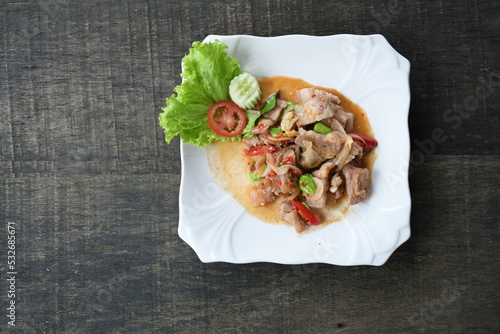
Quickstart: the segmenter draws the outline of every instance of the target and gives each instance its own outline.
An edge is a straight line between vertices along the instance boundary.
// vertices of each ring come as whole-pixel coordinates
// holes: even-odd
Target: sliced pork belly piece
[[[301,219],[297,211],[289,201],[285,201],[281,203],[279,210],[279,214],[280,218],[284,220],[289,224],[295,227],[296,232],[299,233],[303,232],[307,227],[306,223]]]
[[[347,133],[343,126],[340,123],[335,117],[330,117],[332,118],[326,118],[320,121],[324,124],[326,125],[333,131],[335,131],[343,134],[346,135]]]
[[[297,180],[299,175],[293,172],[288,172],[281,175],[279,175],[280,179],[280,188],[282,192],[282,193],[286,194],[290,196],[294,194],[298,194],[297,190],[298,188],[297,184]]]
[[[303,146],[304,150],[300,155],[300,157],[299,161],[301,166],[306,170],[314,168],[320,165],[325,159],[314,149],[314,144],[310,141],[304,141],[301,146],[302,148]]]
[[[302,175],[302,171],[296,166],[289,164],[284,164],[276,169],[275,172],[279,179],[277,183],[282,193],[286,195],[288,199],[294,198],[298,195],[300,191],[298,187],[297,181],[299,176]]]
[[[330,160],[325,161],[318,169],[312,172],[313,176],[314,176],[321,179],[327,179],[330,173],[336,166],[336,165],[331,158]]]
[[[342,171],[345,179],[345,185],[347,193],[349,204],[352,205],[356,204],[362,201],[367,198],[368,194],[369,180],[369,170],[365,168],[358,168],[351,165],[347,165]]]
[[[354,127],[354,114],[347,112],[344,111],[345,115],[346,113],[347,119],[346,123],[344,126],[345,131],[348,133],[353,131]],[[335,117],[337,117],[338,113],[337,113]]]
[[[282,166],[290,165],[295,167],[297,160],[297,154],[295,145],[290,145],[292,146],[287,146],[279,149],[272,153],[265,153],[267,165],[271,167],[275,173],[278,173],[278,169]]]
[[[255,161],[254,166],[255,170],[260,172],[261,170],[260,176],[263,177],[267,177],[275,174],[274,170],[266,163],[266,155],[262,155]]]
[[[250,192],[250,196],[252,205],[255,207],[263,206],[271,203],[275,201],[276,200],[276,196],[274,193],[272,188],[258,188],[260,189],[255,189]]]
[[[326,91],[317,89],[313,87],[310,88],[306,88],[296,91],[296,100],[298,104],[303,104],[313,100],[330,103],[338,104],[342,103],[339,97]]]
[[[340,175],[340,173],[335,173],[337,174],[333,175],[330,181],[330,186],[329,191],[333,194],[335,199],[339,199],[343,192],[341,186],[343,182],[342,178]]]
[[[257,170],[264,170],[260,175],[262,178],[258,187],[252,195],[252,202],[254,206],[259,206],[273,200],[271,195],[261,190],[268,190],[277,196],[284,194],[289,199],[295,198],[299,193],[297,182],[297,178],[302,174],[302,170],[296,166],[296,158],[297,154],[295,145],[284,147],[272,153],[266,153],[262,155],[255,161],[254,165]]]
[[[340,123],[346,132],[351,132],[353,128],[354,116],[352,113],[345,112],[343,108],[341,107],[337,109],[336,110],[333,117]]]
[[[296,92],[296,98],[297,104],[295,107],[295,113],[298,118],[297,123],[298,126],[302,126],[320,121],[323,119],[333,117],[339,109],[343,111],[343,109],[340,105],[340,100],[337,96],[323,90],[319,90],[314,88],[304,88]]]
[[[280,161],[279,160],[279,165],[291,165],[295,166],[297,160],[295,146],[288,146],[290,147],[286,147],[283,149],[284,151]]]
[[[300,162],[303,168],[310,169],[319,166],[324,161],[335,157],[337,153],[341,150],[343,143],[343,138],[337,133],[333,132],[323,135],[311,130],[305,130],[302,128],[299,129],[299,134],[296,138],[295,143],[304,148],[303,152],[301,154]]]
[[[298,104],[295,109],[295,112],[298,118],[297,125],[302,126],[326,119],[335,118],[346,132],[351,132],[353,128],[354,116],[352,113],[346,112],[340,104],[341,102],[339,97],[326,91],[313,88],[305,88],[296,92],[296,99]],[[329,125],[326,121],[325,125]]]
[[[342,148],[335,157],[333,161],[337,166],[337,170],[340,170],[355,158],[358,156],[362,156],[363,152],[362,148],[355,142],[353,140],[351,136],[345,136],[345,142]]]
[[[343,144],[343,140],[340,135],[335,132],[331,132],[327,134],[320,134],[312,130],[304,130],[302,127],[299,131],[299,135],[297,136],[295,141],[299,146],[304,147],[304,142],[311,142],[315,151],[319,153],[324,159],[330,159],[334,157],[341,149]]]

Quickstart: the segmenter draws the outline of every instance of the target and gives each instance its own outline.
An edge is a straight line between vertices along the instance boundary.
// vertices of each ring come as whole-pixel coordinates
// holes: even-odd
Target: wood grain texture
[[[445,2],[407,1],[247,1],[166,1],[152,0],[98,1],[52,0],[39,1],[1,0],[0,11],[0,221],[3,227],[9,221],[17,222],[17,327],[9,327],[1,310],[0,330],[15,333],[404,333],[500,333],[500,228],[498,216],[499,111],[500,69],[497,53],[500,46],[499,4],[491,0]],[[412,65],[411,79],[412,98],[409,121],[412,144],[410,176],[413,204],[411,219],[412,237],[381,267],[338,267],[323,265],[286,266],[262,263],[239,265],[223,263],[203,264],[177,235],[178,192],[181,170],[178,140],[167,146],[157,119],[165,100],[180,81],[180,61],[192,42],[211,34],[246,34],[269,36],[297,33],[320,35],[343,33],[381,33]],[[0,252],[0,305],[7,307],[6,251]],[[7,245],[6,227],[1,228],[0,245]]]

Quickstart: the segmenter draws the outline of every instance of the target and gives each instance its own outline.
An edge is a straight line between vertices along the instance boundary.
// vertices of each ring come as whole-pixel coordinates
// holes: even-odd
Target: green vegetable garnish
[[[275,92],[270,95],[262,107],[260,111],[261,115],[275,108],[277,101],[277,94],[279,90],[276,90]]]
[[[264,163],[261,167],[259,171],[258,172],[255,168],[255,164],[252,164],[250,167],[251,170],[249,171],[248,176],[250,180],[250,181],[254,182],[259,180],[262,178],[261,174],[266,170],[267,166],[268,165]]]
[[[281,129],[277,128],[272,128],[268,131],[273,135],[275,135],[282,134],[284,132]]]
[[[314,126],[314,131],[321,134],[326,134],[332,132],[331,128],[324,124],[320,122],[316,122]]]
[[[317,189],[316,184],[314,181],[313,176],[310,174],[303,174],[299,179],[299,187],[305,195],[306,194],[311,194],[311,195],[315,193]]]
[[[277,98],[277,94],[279,90],[270,95],[260,110],[261,111],[251,110],[246,110],[247,118],[247,124],[243,132],[243,135],[248,138],[254,137],[251,131],[253,129],[258,118],[267,112],[271,110],[276,106]]]
[[[250,138],[253,137],[253,133],[251,131],[255,125],[256,120],[261,116],[261,115],[260,111],[254,110],[247,110],[246,112],[247,120],[247,124],[243,132],[244,137]]]
[[[249,177],[250,181],[254,182],[260,180],[261,178],[261,176],[255,171],[250,171],[248,175],[249,175]]]
[[[182,84],[174,88],[175,94],[166,100],[166,107],[162,108],[163,112],[159,116],[159,121],[165,133],[165,140],[169,143],[177,134],[184,142],[200,146],[207,146],[216,140],[227,141],[240,140],[241,136],[229,138],[218,135],[210,128],[207,118],[207,111],[216,102],[230,99],[229,92],[229,84],[234,77],[242,73],[237,60],[228,56],[224,50],[228,48],[225,44],[217,41],[209,43],[194,42],[188,55],[182,59],[183,69],[181,76],[183,80]]]

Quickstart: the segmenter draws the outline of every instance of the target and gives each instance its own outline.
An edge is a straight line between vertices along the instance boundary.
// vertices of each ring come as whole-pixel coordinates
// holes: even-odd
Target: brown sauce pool
[[[278,210],[281,202],[279,199],[269,205],[257,207],[252,207],[250,199],[250,192],[256,185],[249,180],[247,167],[250,162],[254,161],[255,157],[248,157],[243,154],[244,146],[243,142],[218,142],[207,147],[207,157],[210,170],[217,183],[227,192],[233,196],[240,205],[251,215],[264,222],[276,224],[287,224],[279,218]],[[303,88],[314,87],[327,91],[338,96],[345,111],[354,113],[354,132],[373,137],[373,133],[367,116],[364,110],[335,89],[314,86],[300,79],[278,76],[259,78],[259,81],[263,95],[263,101],[279,88],[279,98],[295,103],[295,91]],[[344,195],[334,203],[330,203],[323,209],[313,211],[323,222],[320,226],[325,226],[330,223],[340,221],[347,214],[349,206]],[[375,160],[375,156],[372,150],[362,158],[362,166],[371,171]]]

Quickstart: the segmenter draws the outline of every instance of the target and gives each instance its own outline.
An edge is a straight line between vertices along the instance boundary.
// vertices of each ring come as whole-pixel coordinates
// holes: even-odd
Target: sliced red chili
[[[305,205],[300,202],[296,200],[292,200],[291,202],[294,207],[297,211],[300,216],[305,222],[308,225],[317,225],[321,224],[321,223],[320,219],[315,216],[310,210],[305,207]]]
[[[282,160],[283,164],[293,164],[293,165],[295,164],[295,160],[294,156],[288,156]]]
[[[273,143],[278,143],[279,141],[274,138],[270,134],[266,133],[265,136],[267,140]]]
[[[353,139],[356,143],[362,147],[364,151],[368,151],[373,149],[377,147],[378,146],[378,142],[374,139],[370,137],[360,134],[352,133],[348,133]]]
[[[250,156],[254,156],[267,153],[271,153],[279,149],[277,146],[271,145],[263,145],[261,146],[252,147],[247,149],[246,149],[243,151],[245,155]]]
[[[288,138],[285,134],[281,134],[273,136],[267,133],[266,132],[265,136],[268,141],[274,144],[279,145],[285,145],[292,141]]]
[[[263,125],[262,123],[258,125],[255,130],[255,134],[260,134],[264,133],[267,129],[266,130],[264,123]]]

